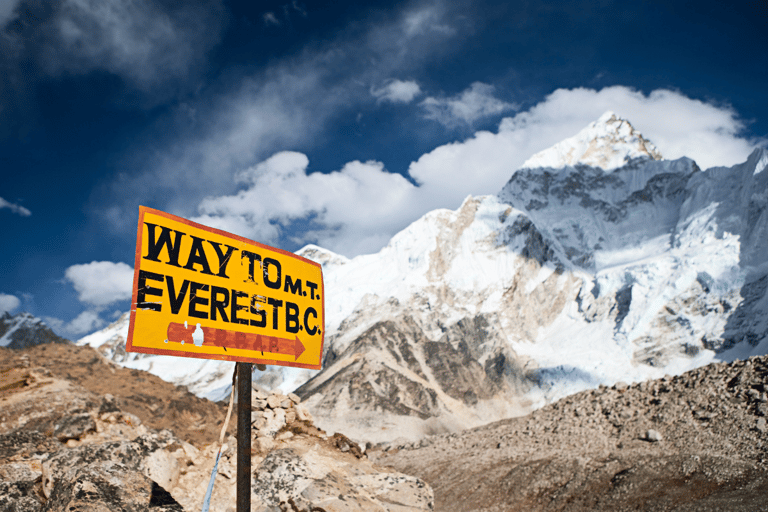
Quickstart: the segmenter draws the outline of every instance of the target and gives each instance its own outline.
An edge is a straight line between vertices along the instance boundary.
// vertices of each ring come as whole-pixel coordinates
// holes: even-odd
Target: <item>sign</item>
[[[157,210],[140,205],[131,314],[126,350],[134,352],[320,369],[324,336],[324,291],[321,265],[311,260]]]

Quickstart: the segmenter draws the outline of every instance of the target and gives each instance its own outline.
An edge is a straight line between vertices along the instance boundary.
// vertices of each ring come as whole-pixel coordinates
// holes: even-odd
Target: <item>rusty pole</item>
[[[238,399],[237,448],[237,512],[251,512],[251,405],[252,363],[237,363]]]

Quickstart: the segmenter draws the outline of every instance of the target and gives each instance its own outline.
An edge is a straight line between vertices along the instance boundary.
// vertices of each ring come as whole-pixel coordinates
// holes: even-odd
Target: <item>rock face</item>
[[[629,385],[623,383],[575,394],[542,408],[525,417],[506,420],[456,434],[430,436],[417,443],[390,443],[369,451],[370,458],[426,480],[434,488],[437,511],[566,510],[713,510],[751,511],[763,509],[768,491],[768,396],[768,356],[730,363],[716,363],[676,376]]]
[[[28,313],[19,313],[15,315],[11,315],[5,311],[0,318],[0,347],[15,349],[23,348],[37,344],[52,343],[71,343],[71,342],[57,335],[40,319]]]
[[[68,346],[48,353],[46,358],[36,359],[45,346],[26,352],[0,349],[0,511],[67,512],[78,510],[138,512],[200,510],[219,447],[217,443],[189,443],[168,430],[153,430],[137,415],[124,409],[131,399],[108,394],[99,395],[62,376],[75,374],[83,350],[92,354],[82,359],[104,361],[91,348]],[[253,406],[252,511],[298,510],[423,511],[434,509],[431,489],[422,480],[376,466],[368,460],[359,446],[340,433],[330,437],[313,425],[311,416],[297,395],[263,394],[256,389]],[[233,511],[236,497],[236,440],[231,434],[222,450],[210,511]],[[112,378],[116,391],[132,393],[135,383],[143,387],[143,398],[152,402],[153,382],[146,373],[121,369],[121,375],[100,374],[101,387]],[[193,399],[187,402],[186,421],[213,411],[216,417],[207,419],[208,439],[216,437],[226,412],[220,407],[209,408]],[[86,379],[82,383],[97,389],[97,384]],[[147,420],[155,424],[158,419],[149,413]],[[56,374],[44,366],[36,366],[37,361],[52,367]],[[63,375],[59,373],[62,365],[68,365]],[[64,357],[57,362],[52,356]]]
[[[689,158],[667,161],[628,122],[608,114],[570,139],[534,157],[512,175],[497,196],[469,197],[457,211],[435,210],[396,235],[380,253],[344,260],[313,246],[301,253],[323,262],[327,297],[342,297],[327,307],[328,350],[323,371],[298,389],[322,427],[382,439],[402,436],[415,440],[426,434],[478,425],[500,418],[523,414],[568,394],[623,380],[633,382],[679,373],[711,362],[768,354],[768,150],[757,150],[741,165],[703,171]]]

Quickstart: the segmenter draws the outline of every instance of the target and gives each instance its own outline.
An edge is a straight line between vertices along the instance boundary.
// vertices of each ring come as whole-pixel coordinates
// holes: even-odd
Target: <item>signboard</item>
[[[320,369],[324,336],[324,291],[321,265],[311,260],[157,210],[140,205],[131,314],[126,350],[134,352]]]

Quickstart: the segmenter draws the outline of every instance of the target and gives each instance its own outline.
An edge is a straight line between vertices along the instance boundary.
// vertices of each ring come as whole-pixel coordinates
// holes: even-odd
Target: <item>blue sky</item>
[[[59,333],[73,340],[103,326],[128,309],[139,204],[151,206],[292,251],[313,242],[350,257],[379,250],[392,235],[432,208],[457,208],[466,194],[495,194],[524,159],[581,129],[608,109],[629,120],[669,158],[690,156],[702,167],[737,164],[768,138],[768,103],[765,96],[768,39],[766,6],[760,3],[682,2],[460,2],[406,1],[385,3],[128,0],[0,0],[0,222],[4,241],[0,255],[0,311],[28,311],[47,320]]]

